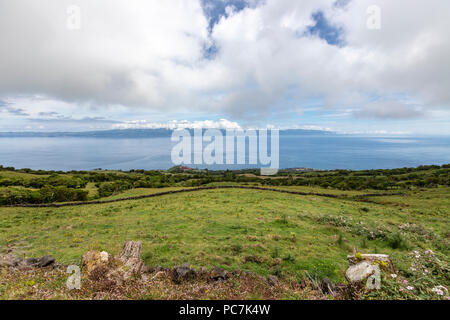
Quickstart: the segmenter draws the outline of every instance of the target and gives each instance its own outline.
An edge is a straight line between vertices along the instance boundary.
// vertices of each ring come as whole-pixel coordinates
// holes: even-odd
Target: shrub
[[[397,232],[396,232],[387,237],[386,241],[391,248],[394,249],[408,249],[409,245],[407,241],[404,238],[401,233]]]
[[[57,202],[82,201],[87,201],[88,191],[78,189],[68,188],[64,186],[55,187],[51,186],[45,186],[38,191],[22,188],[9,187],[8,189],[0,191],[0,205],[30,204],[37,204]]]
[[[109,182],[105,182],[98,185],[98,193],[100,197],[107,197],[125,190],[131,189],[133,186],[130,182],[123,180],[118,180],[120,181]]]

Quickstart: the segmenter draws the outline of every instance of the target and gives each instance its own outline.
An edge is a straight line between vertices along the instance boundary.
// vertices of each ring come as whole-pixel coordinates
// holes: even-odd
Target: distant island
[[[103,130],[93,131],[71,132],[39,132],[35,131],[11,132],[0,132],[0,137],[10,138],[15,137],[82,137],[105,138],[155,138],[170,137],[174,130],[170,129],[163,128],[159,129],[125,129]],[[280,135],[302,135],[300,134],[309,135],[313,134],[320,135],[326,135],[335,134],[334,132],[317,130],[291,129],[280,130]],[[227,129],[220,129],[224,135]],[[192,134],[194,129],[187,129]]]

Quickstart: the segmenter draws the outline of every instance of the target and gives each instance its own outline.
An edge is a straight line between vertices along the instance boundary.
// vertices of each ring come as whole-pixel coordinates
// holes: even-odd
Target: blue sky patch
[[[214,60],[219,50],[215,42],[213,40],[213,42],[209,44],[205,44],[203,47],[203,57],[208,60]]]
[[[342,37],[343,35],[343,29],[330,24],[322,11],[318,11],[312,14],[312,18],[314,21],[314,25],[307,28],[306,34],[309,35],[317,36],[320,38],[325,40],[329,45],[343,46],[344,44]]]
[[[209,21],[209,32],[213,29],[214,25],[220,21],[220,18],[226,14],[226,7],[230,6],[234,7],[234,11],[240,11],[249,6],[248,2],[245,0],[201,0],[202,5],[205,15]]]

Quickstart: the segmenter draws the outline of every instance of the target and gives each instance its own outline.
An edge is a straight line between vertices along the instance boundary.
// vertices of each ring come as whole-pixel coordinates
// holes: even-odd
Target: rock
[[[274,286],[278,285],[279,281],[277,277],[273,275],[269,275],[267,278],[268,283],[272,286]]]
[[[210,277],[211,279],[216,281],[220,280],[224,280],[227,279],[228,275],[228,272],[225,270],[221,268],[216,266],[210,273]]]
[[[395,273],[394,268],[391,260],[390,259],[389,255],[383,254],[360,254],[359,259],[355,256],[357,255],[347,256],[347,258],[350,266],[357,264],[362,261],[367,261],[372,264],[385,265],[388,271],[392,273]]]
[[[110,262],[111,256],[110,254],[104,251],[100,252],[100,260],[102,263],[106,263],[106,264]]]
[[[110,255],[106,252],[92,251],[87,251],[82,257],[82,266],[86,268],[86,271],[89,276],[91,274],[93,270],[100,267],[104,268],[108,268],[112,260]]]
[[[18,258],[14,256],[11,254],[7,254],[5,255],[0,255],[0,267],[14,267],[18,265],[23,259]]]
[[[347,270],[345,276],[348,281],[352,286],[356,286],[358,287],[363,286],[366,282],[368,278],[375,274],[380,272],[378,267],[366,261],[363,261],[356,264],[350,266]]]
[[[35,258],[27,259],[25,260],[25,264],[33,267],[38,267],[43,268],[41,267],[46,267],[55,263],[55,259],[51,256],[45,256],[41,258]]]
[[[107,277],[111,279],[114,278],[119,284],[126,280],[130,279],[133,276],[142,274],[150,271],[150,267],[146,266],[141,257],[142,243],[134,241],[125,242],[121,251],[120,255],[115,257],[115,260],[118,265],[116,268],[107,274]]]
[[[380,289],[381,285],[381,270],[395,273],[393,265],[388,255],[384,254],[364,254],[353,252],[356,254],[347,257],[349,262],[349,267],[346,272],[345,276],[350,285],[351,291],[357,292],[361,289],[366,289],[370,290],[375,289]]]
[[[120,285],[125,281],[136,275],[142,276],[143,273],[149,272],[151,268],[145,265],[145,264],[141,257],[142,242],[129,241],[124,243],[121,253],[113,259],[111,255],[107,252],[91,251],[86,252],[82,257],[82,265],[90,280],[97,282],[102,282],[105,287],[110,287],[113,285]]]
[[[6,254],[8,255],[0,256],[0,266],[12,267],[20,269],[41,268],[49,266],[55,264],[55,259],[50,256],[45,256],[41,258],[32,258],[24,259],[18,258],[10,254]]]
[[[179,267],[175,268],[176,273],[181,277],[185,277],[184,276],[191,272],[191,269],[189,264],[187,262]]]
[[[182,265],[173,269],[173,274],[175,282],[176,281],[181,281],[190,280],[195,278],[197,274],[195,270],[190,268],[190,264],[186,263]]]
[[[159,265],[155,267],[148,267],[147,271],[148,273],[152,273],[168,271],[170,270]]]
[[[201,269],[197,271],[197,276],[201,278],[207,278],[208,272],[206,268],[204,267],[201,268]]]
[[[326,278],[322,280],[320,287],[323,293],[326,294],[333,294],[334,287],[330,279],[328,278]]]
[[[46,256],[42,258],[41,258],[39,262],[39,266],[42,267],[46,267],[55,263],[55,259],[51,256]]]
[[[363,261],[356,264],[351,265],[347,270],[345,276],[348,281],[352,284],[356,284],[360,283],[366,279],[373,274],[374,274],[375,270],[371,264],[365,261]]]

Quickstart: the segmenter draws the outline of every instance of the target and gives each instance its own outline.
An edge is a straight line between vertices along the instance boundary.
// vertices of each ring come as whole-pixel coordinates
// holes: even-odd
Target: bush
[[[131,189],[133,186],[130,182],[122,180],[118,181],[101,183],[98,187],[98,195],[101,197],[107,197],[125,190]]]
[[[87,201],[88,191],[70,188],[63,186],[57,187],[49,186],[45,186],[38,192],[41,194],[41,198],[43,203],[59,202],[80,201]]]
[[[397,232],[390,235],[386,238],[386,241],[388,244],[392,249],[408,249],[409,245],[407,241],[404,238],[401,233]]]
[[[49,186],[45,186],[39,190],[33,190],[15,187],[11,187],[0,191],[0,205],[30,204],[39,204],[57,202],[82,201],[87,201],[88,191],[78,189],[68,188],[64,186],[57,187]]]

